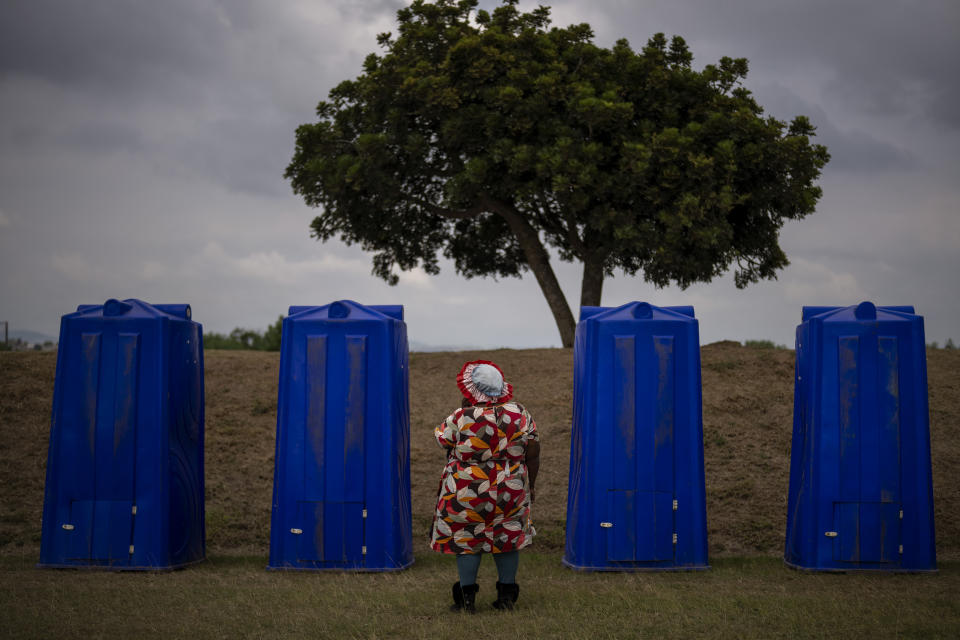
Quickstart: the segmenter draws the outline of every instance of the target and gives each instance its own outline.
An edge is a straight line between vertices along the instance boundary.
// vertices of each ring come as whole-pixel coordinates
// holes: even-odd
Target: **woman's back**
[[[511,402],[503,405],[483,406],[473,406],[457,410],[445,421],[443,430],[438,439],[442,445],[452,447],[452,456],[465,463],[480,463],[492,460],[520,460],[524,456],[526,440],[531,436],[532,419],[520,403]]]

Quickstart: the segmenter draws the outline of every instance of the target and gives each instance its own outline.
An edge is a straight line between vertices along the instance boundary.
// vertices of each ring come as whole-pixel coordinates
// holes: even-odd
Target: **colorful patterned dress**
[[[454,554],[495,553],[509,552],[529,546],[536,532],[531,522],[528,473],[524,458],[528,442],[539,440],[536,425],[529,413],[519,403],[487,404],[457,410],[434,430],[439,445],[448,450],[448,460],[442,474],[430,544],[435,551]]]

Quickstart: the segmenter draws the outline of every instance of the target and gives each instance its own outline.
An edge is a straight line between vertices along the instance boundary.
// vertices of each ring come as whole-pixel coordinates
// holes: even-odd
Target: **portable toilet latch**
[[[677,533],[673,533],[672,536],[672,544],[676,545],[678,541],[678,535]]]
[[[362,512],[362,518],[365,519],[369,516],[368,515],[367,509],[363,509]]]
[[[135,516],[137,513],[137,505],[132,505],[131,510],[131,514]]]
[[[367,548],[364,544],[361,549],[362,555],[366,555],[367,553]]]
[[[290,531],[292,534],[299,535],[303,533],[302,529],[298,528],[291,528]]]
[[[613,523],[611,522],[601,522],[600,525],[603,528],[611,528],[613,527]]]
[[[73,524],[69,524],[65,523],[66,524],[62,524],[62,529],[69,531],[71,531],[75,528]]]
[[[133,555],[134,553],[134,545],[131,544],[129,547],[129,555]]]
[[[677,511],[678,509],[678,500],[676,499],[675,498],[672,502],[672,507],[673,511]]]
[[[903,519],[903,509],[899,510],[899,519]]]
[[[838,536],[838,533],[835,531],[827,531],[823,534],[827,537],[834,538]]]

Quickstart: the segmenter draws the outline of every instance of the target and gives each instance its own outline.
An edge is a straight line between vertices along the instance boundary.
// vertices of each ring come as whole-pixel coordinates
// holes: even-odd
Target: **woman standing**
[[[530,506],[535,498],[534,488],[539,465],[539,438],[535,422],[521,404],[511,401],[513,389],[504,379],[502,371],[492,362],[477,360],[465,364],[457,377],[457,383],[464,397],[463,406],[452,413],[435,431],[436,440],[447,452],[447,463],[443,469],[431,537],[431,546],[435,551],[457,555],[458,582],[453,585],[454,610],[475,612],[476,578],[483,553],[492,553],[498,570],[497,598],[492,605],[498,609],[512,609],[519,595],[516,579],[520,550],[530,544],[535,533],[530,516]]]

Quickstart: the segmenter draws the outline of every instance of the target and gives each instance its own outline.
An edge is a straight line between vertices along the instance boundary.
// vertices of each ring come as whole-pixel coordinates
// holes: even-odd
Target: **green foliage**
[[[269,351],[279,351],[281,346],[282,325],[284,316],[280,315],[275,323],[269,326],[265,331],[262,338],[262,349]]]
[[[238,341],[232,340],[231,335],[226,335],[221,333],[211,332],[204,332],[203,339],[204,349],[218,349],[235,350],[248,348]]]
[[[746,340],[744,344],[745,347],[761,349],[787,349],[787,345],[778,345],[769,340]]]
[[[263,334],[248,329],[236,328],[228,335],[212,332],[204,334],[204,349],[211,349],[279,351],[281,343],[282,323],[285,316],[281,315],[276,322],[268,327]]]
[[[942,349],[947,350],[952,350],[957,348],[952,338],[948,338],[942,347]],[[940,349],[941,347],[937,341],[932,341],[934,342],[927,343],[926,346],[927,349]]]
[[[295,153],[285,175],[308,205],[322,209],[312,223],[312,234],[323,242],[335,236],[373,252],[373,273],[393,284],[397,271],[419,267],[435,275],[440,254],[453,260],[457,272],[465,276],[518,276],[532,267],[548,299],[564,295],[541,276],[545,268],[534,261],[546,242],[565,260],[585,263],[584,304],[598,304],[603,278],[618,269],[661,286],[711,280],[733,266],[737,287],[772,277],[789,262],[777,241],[783,222],[811,214],[822,192],[814,183],[829,158],[826,148],[811,142],[815,129],[804,115],[788,123],[766,116],[742,83],[749,67],[745,59],[724,58],[697,71],[691,65],[693,57],[682,37],[655,34],[639,52],[622,39],[609,49],[596,46],[589,24],[551,27],[547,6],[522,14],[515,0],[506,0],[491,13],[476,10],[477,0],[417,0],[397,13],[398,33],[378,36],[383,52],[367,56],[360,77],[339,83],[317,107],[318,121],[297,128]]]
[[[14,338],[9,340],[9,342],[0,342],[0,351],[24,351],[28,349],[29,343],[25,342],[22,338]],[[36,350],[37,344],[32,347]]]

